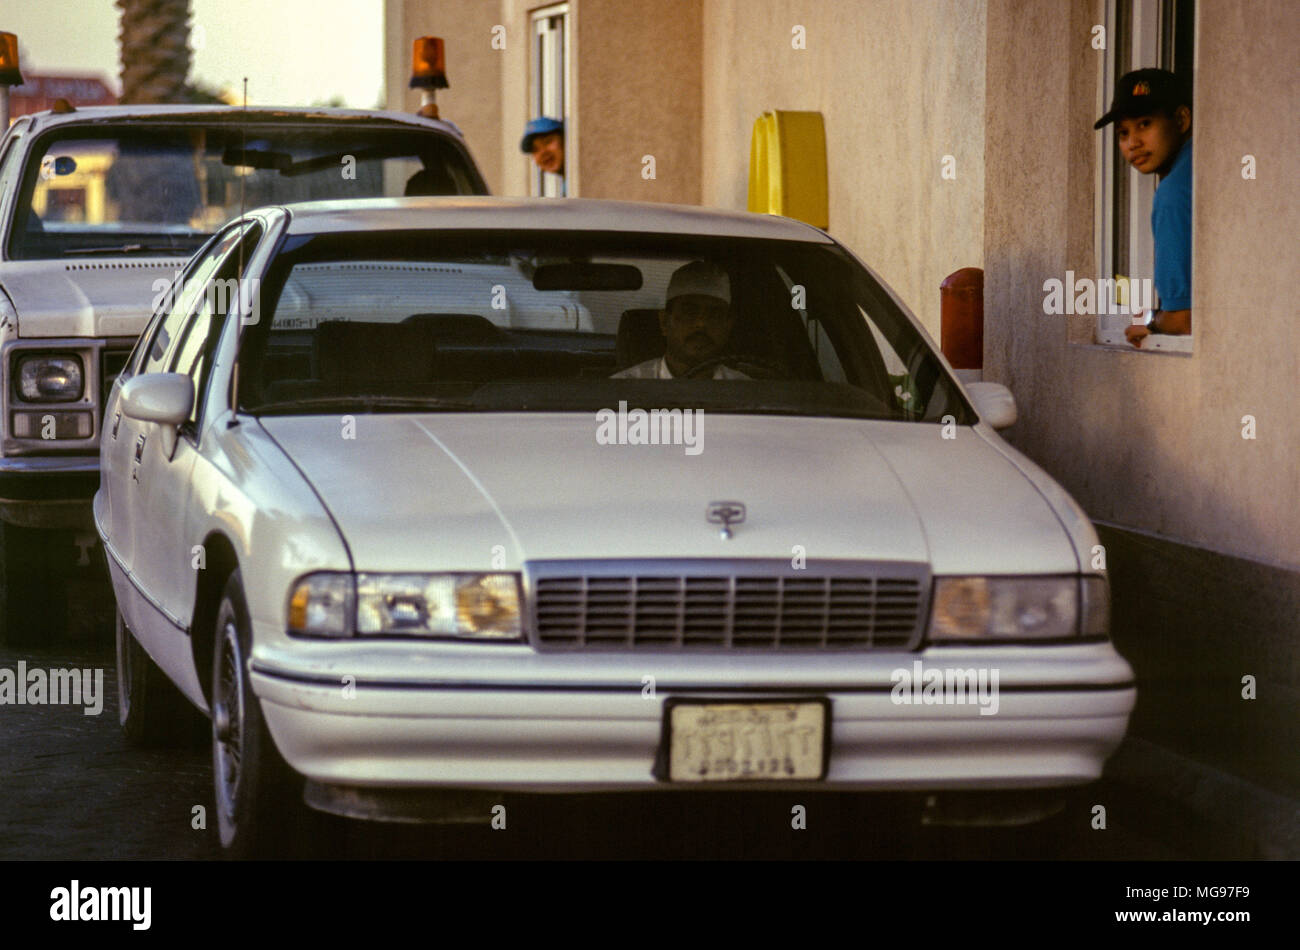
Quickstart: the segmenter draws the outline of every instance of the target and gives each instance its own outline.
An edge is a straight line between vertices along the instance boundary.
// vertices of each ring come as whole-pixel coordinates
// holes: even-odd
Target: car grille
[[[119,349],[110,349],[106,348],[100,351],[100,412],[107,404],[108,396],[117,377],[126,364],[131,351],[130,347]]]
[[[656,649],[895,650],[912,648],[919,643],[929,576],[924,566],[906,562],[833,562],[831,566],[793,570],[789,561],[767,562],[668,562],[641,561],[629,564],[617,562],[533,562],[528,565],[530,617],[534,645],[542,649]]]

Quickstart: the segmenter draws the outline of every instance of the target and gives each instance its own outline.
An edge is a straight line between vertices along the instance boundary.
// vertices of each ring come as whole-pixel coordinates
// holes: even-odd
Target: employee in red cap
[[[562,176],[565,174],[565,155],[564,124],[562,120],[546,117],[532,119],[527,125],[521,143],[521,151],[532,156],[534,162],[542,171]]]
[[[1125,330],[1126,339],[1137,348],[1152,333],[1177,335],[1191,333],[1192,151],[1191,88],[1183,78],[1163,69],[1145,68],[1125,74],[1117,83],[1115,98],[1109,111],[1094,123],[1095,130],[1116,122],[1115,140],[1123,158],[1141,173],[1157,175],[1159,182],[1152,205],[1151,219],[1154,247],[1154,282],[1160,305]]]

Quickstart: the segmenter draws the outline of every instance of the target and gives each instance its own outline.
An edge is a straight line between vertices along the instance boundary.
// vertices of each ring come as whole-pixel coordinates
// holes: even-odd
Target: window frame
[[[265,235],[263,223],[255,219],[243,219],[230,230],[242,231],[211,274],[171,348],[166,372],[181,373],[191,378],[195,394],[190,418],[181,427],[181,434],[197,442],[207,402],[207,394],[211,380],[214,359],[232,311],[241,312],[245,297],[242,281],[254,252]],[[180,361],[195,329],[206,318],[207,326],[197,355],[198,375],[180,366]],[[216,281],[233,279],[241,282],[235,294],[224,298],[225,309],[220,311],[208,304],[214,300],[206,291]]]
[[[1094,227],[1094,256],[1100,277],[1110,279],[1115,285],[1121,272],[1126,278],[1154,280],[1154,241],[1150,221],[1156,185],[1155,175],[1143,175],[1127,165],[1118,152],[1113,121],[1104,127],[1096,141]],[[1116,83],[1121,74],[1153,64],[1194,78],[1198,29],[1196,0],[1104,0],[1105,49],[1099,67],[1097,114],[1104,114],[1114,99]],[[1097,302],[1099,313],[1095,316],[1091,343],[1132,351],[1192,353],[1194,335],[1151,334],[1138,349],[1127,342],[1123,333],[1132,320],[1128,313],[1108,313],[1113,304],[1126,305],[1131,298],[1116,290],[1115,297]],[[1182,21],[1190,11],[1191,27]],[[1182,61],[1190,56],[1190,67]]]
[[[573,154],[571,149],[572,138],[569,134],[569,107],[572,100],[572,20],[570,2],[564,1],[529,11],[529,101],[530,119],[545,116],[562,119],[565,123],[566,174],[560,175],[545,173],[530,160],[529,181],[529,195],[536,197],[566,197]],[[558,44],[554,36],[556,19],[560,22]],[[556,69],[552,57],[557,53],[561,61]]]
[[[180,294],[174,293],[178,281],[173,282],[152,321],[140,338],[141,348],[138,360],[129,363],[133,375],[149,372],[167,372],[178,343],[188,327],[195,311],[201,304],[212,273],[222,266],[226,256],[238,246],[238,240],[226,246],[222,245],[233,231],[251,222],[244,220],[218,232],[191,260],[178,279],[181,284]],[[164,350],[155,361],[150,355],[156,344],[158,335],[172,318],[180,313],[178,331],[167,339]],[[210,267],[211,271],[201,279],[205,267]],[[157,364],[151,369],[147,368],[151,362]],[[166,309],[161,309],[168,303],[172,305]]]
[[[25,157],[24,145],[30,135],[31,119],[24,116],[15,119],[10,129],[0,139],[0,182],[0,213],[4,220],[0,224],[0,255],[7,246],[7,236],[10,229],[10,210],[14,206],[22,179],[22,168]],[[5,175],[12,171],[13,175],[12,179],[6,179]]]

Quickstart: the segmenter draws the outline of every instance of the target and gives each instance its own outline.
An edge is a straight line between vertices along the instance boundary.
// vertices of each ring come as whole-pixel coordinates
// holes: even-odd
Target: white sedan
[[[706,788],[915,791],[940,810],[949,795],[996,793],[1026,817],[1025,801],[1093,781],[1123,737],[1135,699],[1134,673],[1108,640],[1108,589],[1090,521],[1058,485],[994,432],[1016,419],[1011,393],[996,384],[960,385],[915,318],[867,267],[825,233],[788,219],[649,204],[473,198],[425,198],[312,203],[256,210],[217,233],[193,259],[135,347],[107,403],[95,513],[117,595],[121,725],[137,741],[166,739],[189,704],[210,716],[220,842],[233,854],[254,854],[302,801],[324,812],[392,820],[428,818],[476,793]]]

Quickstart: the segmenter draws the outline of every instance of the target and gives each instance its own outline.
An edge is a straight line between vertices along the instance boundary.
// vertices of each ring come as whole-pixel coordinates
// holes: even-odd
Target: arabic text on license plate
[[[821,702],[791,702],[787,703],[682,703],[670,705],[669,781],[686,782],[746,781],[820,779],[823,770],[826,711]]]

